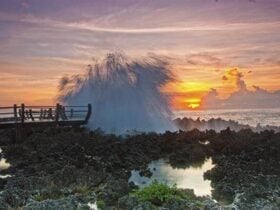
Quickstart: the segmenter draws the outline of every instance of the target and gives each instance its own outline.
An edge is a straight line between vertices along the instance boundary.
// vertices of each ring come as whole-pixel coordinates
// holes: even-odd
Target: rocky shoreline
[[[237,132],[227,129],[218,133],[212,130],[203,132],[196,130],[185,132],[167,132],[163,134],[150,133],[125,136],[106,135],[101,130],[89,131],[83,128],[51,128],[24,129],[20,132],[12,129],[0,131],[0,146],[2,150],[2,154],[12,166],[1,171],[1,175],[8,174],[12,177],[0,178],[0,209],[91,209],[96,204],[102,209],[185,209],[280,209],[280,134],[272,131],[266,131],[255,133],[248,129]],[[174,167],[183,165],[188,166],[195,162],[203,160],[211,156],[216,166],[211,170],[206,172],[204,177],[212,181],[213,190],[213,198],[217,200],[229,200],[227,204],[217,203],[209,197],[196,197],[191,190],[178,190],[186,194],[189,199],[182,198],[165,202],[155,203],[140,200],[131,193],[138,189],[134,183],[128,182],[132,170],[141,170],[143,176],[150,176],[152,172],[147,169],[148,164],[153,160],[167,158]]]
[[[208,120],[206,120],[198,118],[196,120],[191,118],[185,117],[184,118],[180,118],[174,119],[174,122],[178,128],[185,131],[189,131],[195,129],[202,130],[200,131],[210,130],[212,129],[219,132],[228,128],[228,126],[231,130],[238,131],[246,129],[250,129],[255,132],[261,132],[267,130],[272,130],[276,132],[280,132],[280,127],[278,126],[272,126],[270,125],[262,126],[258,123],[257,126],[251,126],[247,124],[240,124],[239,122],[232,120],[226,120],[219,118],[212,118]]]

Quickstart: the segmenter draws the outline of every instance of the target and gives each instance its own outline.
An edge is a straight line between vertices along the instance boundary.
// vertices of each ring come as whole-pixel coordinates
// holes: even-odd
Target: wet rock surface
[[[217,134],[214,130],[202,132],[195,130],[184,132],[167,132],[163,134],[148,133],[131,136],[125,136],[106,135],[99,130],[91,131],[81,128],[43,128],[29,129],[25,128],[19,139],[14,129],[0,131],[0,145],[3,155],[11,165],[8,169],[1,170],[1,174],[9,174],[13,176],[0,180],[0,209],[18,208],[29,209],[90,209],[88,203],[97,202],[101,209],[238,209],[280,209],[280,134],[269,131],[264,131],[260,133],[255,133],[248,129],[237,132],[226,129]],[[162,158],[168,158],[171,165],[175,167],[184,167],[201,161],[211,156],[216,166],[211,170],[206,172],[204,177],[212,181],[213,190],[213,198],[225,202],[217,203],[206,197],[194,197],[194,200],[175,200],[156,206],[148,202],[141,202],[130,193],[138,187],[128,182],[132,170],[140,170],[143,176],[150,177],[153,171],[147,170],[148,162]],[[195,204],[196,200],[200,201],[199,206]],[[202,143],[208,141],[207,145]]]
[[[212,170],[207,172],[204,174],[205,178],[212,180],[212,184],[214,188],[213,197],[219,200],[233,200],[233,203],[228,206],[240,209],[280,209],[280,204],[278,200],[280,193],[280,155],[279,151],[280,147],[280,134],[269,131],[265,131],[258,134],[254,133],[249,130],[240,131],[237,135],[227,129],[220,134],[225,136],[229,136],[228,140],[228,145],[223,144],[224,146],[220,148],[215,147],[215,152],[220,154],[213,157],[213,161],[216,165]]]

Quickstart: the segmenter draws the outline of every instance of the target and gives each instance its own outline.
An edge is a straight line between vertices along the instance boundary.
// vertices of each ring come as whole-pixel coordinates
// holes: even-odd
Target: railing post
[[[74,114],[74,112],[73,108],[71,108],[70,113],[70,119],[72,119]]]
[[[88,123],[88,121],[90,117],[92,112],[92,108],[91,104],[88,104],[88,111],[85,119],[85,123]]]
[[[67,118],[66,111],[64,106],[61,106],[61,115],[63,120],[69,120]]]
[[[32,109],[29,109],[29,115],[32,121],[34,121],[33,113]]]
[[[60,109],[60,105],[58,102],[56,105],[56,110],[55,121],[58,122],[59,118]]]
[[[54,119],[53,116],[52,108],[49,108],[48,113],[48,118],[52,119],[53,120]]]
[[[41,107],[40,112],[39,120],[42,120],[43,118],[43,107],[42,109]]]
[[[17,118],[17,105],[15,103],[13,106],[13,109],[15,121],[16,123],[18,119]]]
[[[25,116],[25,106],[22,102],[21,107],[21,114],[22,112],[21,117],[21,122],[23,125],[25,118],[24,120]]]

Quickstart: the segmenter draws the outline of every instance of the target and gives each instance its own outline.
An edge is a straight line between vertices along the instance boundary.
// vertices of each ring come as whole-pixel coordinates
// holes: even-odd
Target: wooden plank
[[[0,109],[12,109],[14,107],[10,106],[12,107],[0,107]]]
[[[31,127],[48,126],[57,126],[55,125],[62,126],[78,126],[85,125],[85,121],[83,120],[76,120],[72,121],[60,121],[57,123],[54,121],[33,121],[27,122],[26,120],[24,124],[18,124],[22,127]],[[13,128],[16,124],[12,122],[8,123],[0,123],[0,129]]]

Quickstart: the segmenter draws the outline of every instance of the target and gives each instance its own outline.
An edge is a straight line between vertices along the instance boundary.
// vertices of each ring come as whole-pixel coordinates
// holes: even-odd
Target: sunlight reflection
[[[194,189],[194,193],[198,196],[204,196],[208,195],[211,196],[211,192],[212,188],[211,189],[210,181],[204,180],[203,176],[204,172],[213,168],[214,166],[211,158],[205,161],[201,167],[196,167],[192,166],[188,168],[184,169],[177,169],[172,167],[166,160],[162,159],[156,161],[152,161],[149,165],[149,169],[153,172],[152,178],[142,177],[140,176],[138,171],[133,170],[129,181],[133,181],[137,185],[141,187],[149,185],[154,179],[158,181],[170,185],[176,184],[178,188],[183,188]]]

